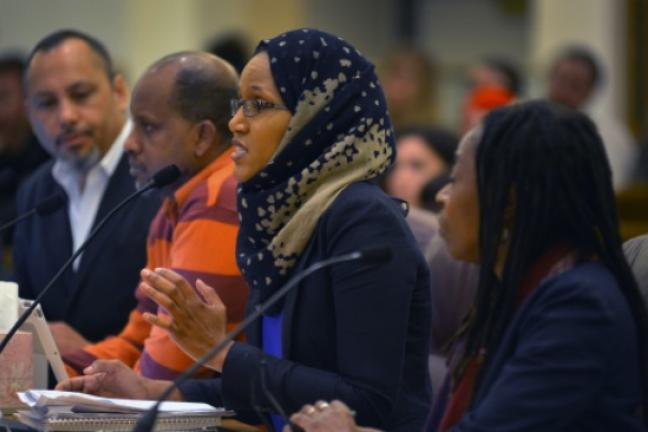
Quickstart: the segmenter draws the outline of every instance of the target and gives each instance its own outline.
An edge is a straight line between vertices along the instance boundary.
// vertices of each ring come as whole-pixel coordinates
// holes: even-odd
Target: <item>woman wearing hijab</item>
[[[299,29],[262,42],[240,76],[240,99],[234,101],[230,128],[233,134],[235,175],[239,181],[238,207],[241,224],[237,244],[237,262],[251,290],[249,305],[254,306],[268,299],[296,273],[321,260],[380,243],[393,248],[392,260],[384,265],[355,262],[337,265],[310,275],[255,326],[247,330],[247,343],[232,343],[208,365],[222,374],[220,379],[187,381],[172,397],[226,407],[248,422],[259,422],[253,407],[277,414],[277,406],[290,413],[319,399],[341,399],[354,409],[360,422],[395,431],[412,431],[423,427],[430,401],[427,371],[427,349],[429,345],[429,271],[404,218],[404,209],[370,181],[388,168],[394,158],[394,140],[384,98],[372,66],[358,51],[342,39],[311,29]],[[184,350],[196,359],[225,337],[225,315],[220,299],[200,282],[195,288],[206,301],[202,301],[186,281],[169,270],[143,271],[144,290],[170,314],[148,315],[150,322],[167,329]],[[112,363],[98,362],[86,372],[90,375],[61,386],[102,394],[156,397],[167,383],[136,378]],[[272,418],[274,429],[281,430],[281,418]]]
[[[646,387],[647,349],[646,313],[636,282],[623,255],[610,170],[602,141],[593,123],[585,115],[540,101],[497,109],[488,115],[482,125],[463,138],[452,174],[453,182],[438,195],[444,207],[441,219],[442,231],[451,253],[458,259],[480,263],[480,281],[474,309],[454,346],[450,360],[451,372],[426,431],[453,432],[646,431]],[[291,418],[308,432],[342,432],[357,431],[349,410],[341,403],[320,404],[320,411],[309,405]]]

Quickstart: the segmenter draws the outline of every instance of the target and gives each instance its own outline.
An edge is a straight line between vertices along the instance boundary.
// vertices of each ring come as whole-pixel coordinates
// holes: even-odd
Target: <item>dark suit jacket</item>
[[[146,259],[146,238],[149,224],[160,204],[157,192],[147,196],[141,196],[114,215],[88,246],[82,255],[78,271],[74,272],[70,267],[43,298],[43,308],[46,318],[51,321],[62,320],[67,322],[89,340],[96,341],[120,331],[127,319],[129,313],[135,306],[134,292],[139,280],[139,271],[144,267]],[[73,252],[67,205],[52,214],[44,217],[34,216],[18,225],[14,236],[14,259],[15,275],[21,297],[32,299],[38,295]],[[39,168],[20,188],[17,198],[17,208],[19,214],[32,208],[43,199],[56,192],[65,193],[51,175],[53,160]],[[114,173],[111,177],[98,209],[94,224],[102,218],[117,204],[135,190],[134,182],[129,173],[127,156],[123,155]]]
[[[236,343],[229,353],[220,379],[188,381],[180,388],[187,400],[200,400],[234,409],[246,421],[259,421],[256,417],[245,417],[253,405],[270,406],[261,389],[259,371],[263,368],[268,389],[288,414],[298,411],[304,404],[322,400],[341,399],[356,411],[359,424],[375,426],[392,431],[414,431],[422,429],[430,401],[427,356],[430,332],[430,307],[429,272],[425,261],[403,217],[403,209],[371,183],[358,183],[348,186],[321,217],[294,274],[320,260],[376,244],[392,245],[394,253],[390,263],[379,265],[354,262],[339,264],[311,275],[289,294],[283,306],[283,360],[268,356],[261,351],[261,328],[258,322],[247,333],[248,344]],[[249,305],[258,305],[258,293],[252,285]]]
[[[472,408],[451,432],[523,432],[570,431],[604,432],[617,431],[632,432],[645,430],[636,414],[642,395],[636,327],[628,305],[611,273],[599,263],[587,263],[542,282],[518,309],[486,370]]]

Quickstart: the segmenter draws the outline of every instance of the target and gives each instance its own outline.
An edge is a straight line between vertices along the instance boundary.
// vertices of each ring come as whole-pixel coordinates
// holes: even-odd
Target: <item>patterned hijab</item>
[[[393,161],[395,150],[392,128],[382,90],[372,65],[352,46],[342,39],[314,29],[298,29],[259,43],[255,53],[266,51],[270,60],[271,72],[284,103],[293,114],[288,127],[270,162],[252,178],[240,185],[238,191],[238,209],[241,222],[237,245],[237,262],[249,285],[261,291],[262,300],[267,298],[287,281],[312,235],[320,217],[348,184],[376,177],[385,171]]]

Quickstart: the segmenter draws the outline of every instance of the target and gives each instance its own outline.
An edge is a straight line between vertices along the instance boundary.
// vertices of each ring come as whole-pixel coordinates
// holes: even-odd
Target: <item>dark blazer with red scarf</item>
[[[617,431],[632,432],[646,430],[637,415],[642,395],[636,328],[630,309],[612,274],[600,263],[591,262],[577,265],[569,271],[545,279],[518,308],[497,349],[490,358],[472,405],[457,424],[448,430],[454,432],[476,432]],[[428,430],[436,430],[433,424]]]

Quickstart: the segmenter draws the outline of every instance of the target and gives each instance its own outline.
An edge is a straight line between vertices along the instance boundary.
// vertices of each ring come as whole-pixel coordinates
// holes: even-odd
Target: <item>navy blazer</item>
[[[349,185],[322,215],[293,274],[320,260],[377,244],[393,246],[393,256],[390,263],[379,265],[354,262],[339,264],[311,275],[289,293],[283,307],[283,360],[261,352],[261,326],[259,321],[247,332],[247,344],[235,343],[228,355],[220,379],[187,381],[180,387],[186,400],[199,400],[236,410],[240,418],[249,422],[258,422],[259,418],[246,415],[254,404],[272,411],[260,385],[262,369],[268,389],[288,415],[299,410],[305,404],[322,400],[341,399],[355,411],[358,424],[380,427],[393,431],[413,431],[422,429],[431,400],[427,364],[430,330],[430,306],[429,273],[426,263],[404,219],[402,207],[373,184],[364,182]],[[248,305],[258,305],[258,292],[252,287]]]
[[[134,293],[139,281],[139,272],[146,264],[146,238],[149,225],[160,204],[159,196],[154,192],[136,199],[113,216],[84,251],[77,272],[70,268],[43,298],[43,308],[46,318],[50,321],[64,320],[90,341],[98,341],[109,335],[118,333],[126,322],[129,314],[136,304]],[[14,236],[14,267],[21,297],[32,299],[38,295],[73,252],[73,247],[67,205],[61,209],[45,217],[34,216],[18,225]],[[52,177],[53,160],[42,166],[24,182],[17,195],[17,208],[19,214],[32,208],[43,199],[56,192],[65,193],[63,188]],[[135,190],[134,181],[129,172],[127,157],[124,153],[110,179],[99,206],[94,225],[116,205]]]
[[[548,279],[539,286],[519,308],[489,364],[472,408],[451,432],[527,432],[566,431],[608,432],[615,431],[632,432],[645,430],[637,415],[642,395],[636,327],[630,309],[613,276],[602,264],[593,262],[579,265],[571,270]]]

